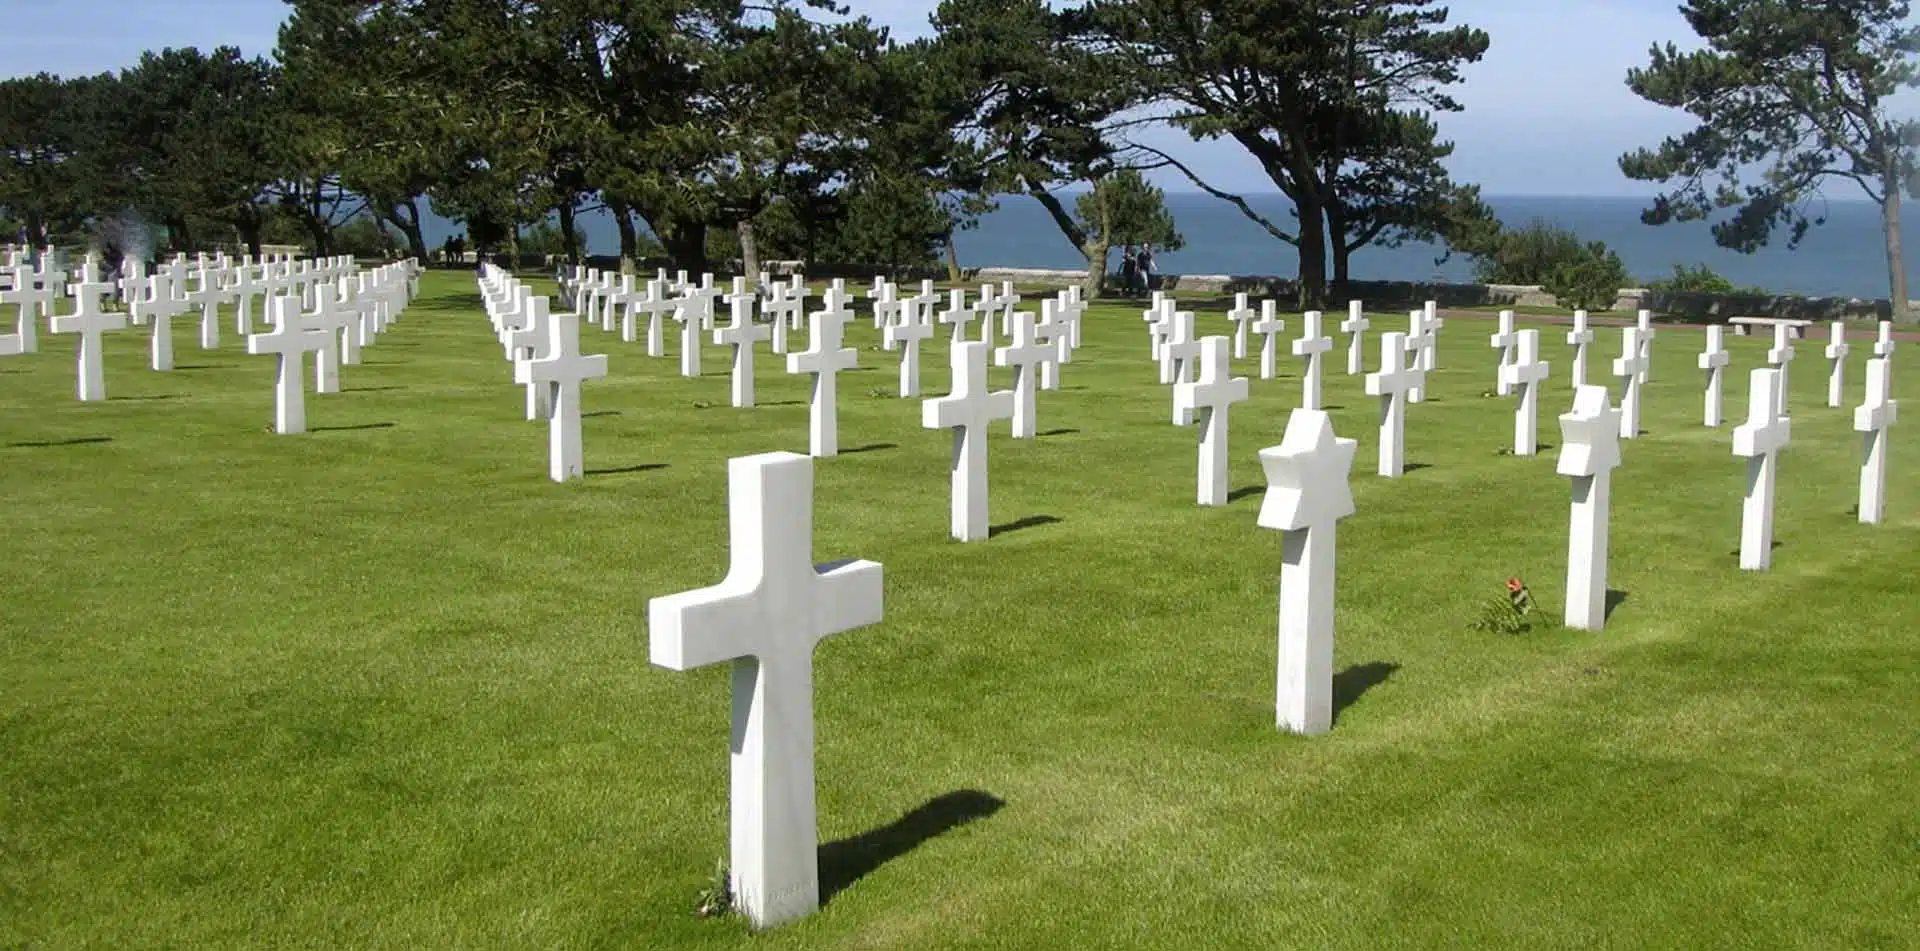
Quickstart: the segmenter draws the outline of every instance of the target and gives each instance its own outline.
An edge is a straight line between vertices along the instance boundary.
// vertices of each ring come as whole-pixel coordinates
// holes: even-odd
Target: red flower
[[[1524,586],[1520,579],[1516,577],[1510,577],[1506,583],[1507,590],[1511,593],[1518,593],[1523,590]]]

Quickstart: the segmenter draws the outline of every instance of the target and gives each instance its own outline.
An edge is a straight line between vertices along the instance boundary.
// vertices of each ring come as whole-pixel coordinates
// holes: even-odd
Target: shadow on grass
[[[35,441],[25,441],[9,443],[7,448],[49,448],[80,445],[107,443],[112,441],[112,437],[106,436],[86,436],[59,440]]]
[[[894,443],[873,443],[866,445],[838,450],[842,454],[856,454],[894,449],[898,449],[898,445]]]
[[[354,387],[343,387],[343,392],[376,392],[395,391],[407,389],[406,385],[382,385],[378,386]]]
[[[1061,428],[1040,432],[1036,434],[1038,438],[1079,434],[1081,430],[1074,428]]]
[[[933,798],[883,827],[819,846],[817,851],[821,904],[825,905],[841,892],[889,861],[904,855],[926,842],[958,827],[993,815],[1006,805],[1003,799],[983,791],[969,789],[947,793]]]
[[[1024,517],[1015,521],[989,527],[989,538],[1030,528],[1060,523],[1061,519],[1052,515],[1042,514]]]
[[[669,468],[669,464],[663,463],[652,463],[627,466],[584,470],[584,475],[595,476],[628,474]]]
[[[784,401],[764,402],[758,402],[754,405],[758,407],[777,407],[806,405],[806,401],[800,400],[782,400]]]
[[[1603,620],[1610,620],[1616,608],[1630,600],[1630,595],[1627,591],[1609,588],[1606,593],[1605,603],[1603,611]]]
[[[177,365],[172,368],[175,371],[198,371],[220,369],[230,369],[234,365],[228,364],[217,364]]]
[[[309,432],[351,431],[395,428],[396,423],[389,421],[349,425],[322,426],[309,427]]]
[[[1266,486],[1262,485],[1251,485],[1230,491],[1227,499],[1229,504],[1250,496],[1255,496],[1264,493]]]
[[[1776,551],[1783,547],[1783,543],[1776,539],[1770,543],[1769,551]],[[1737,558],[1740,554],[1740,548],[1736,548],[1727,552],[1728,556]]]
[[[1432,464],[1417,462],[1408,462],[1403,465],[1403,473],[1409,473],[1421,470],[1433,468]]]
[[[179,394],[152,394],[154,395],[132,396],[113,396],[109,397],[109,401],[158,401],[171,400],[179,398]]]
[[[580,414],[581,418],[595,418],[622,415],[622,410],[602,410]]]
[[[1387,680],[1401,668],[1399,664],[1377,661],[1352,666],[1335,674],[1332,679],[1332,719],[1335,724],[1344,710],[1359,700],[1364,693]]]

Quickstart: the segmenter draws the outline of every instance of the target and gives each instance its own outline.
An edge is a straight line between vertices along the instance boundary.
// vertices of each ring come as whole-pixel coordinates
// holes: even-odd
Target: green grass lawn
[[[1782,463],[1773,572],[1740,573],[1735,556],[1745,464],[1729,446],[1767,340],[1731,337],[1726,429],[1701,428],[1697,332],[1660,331],[1643,427],[1614,476],[1611,586],[1626,593],[1602,635],[1559,629],[1569,497],[1554,457],[1510,458],[1511,400],[1492,398],[1491,322],[1450,320],[1427,401],[1409,412],[1407,477],[1374,477],[1376,404],[1337,359],[1327,389],[1338,432],[1359,439],[1353,517],[1340,524],[1334,732],[1312,739],[1273,728],[1278,533],[1257,529],[1260,448],[1277,444],[1300,393],[1296,363],[1233,412],[1233,505],[1195,507],[1196,430],[1170,426],[1171,393],[1156,382],[1137,308],[1096,307],[1061,392],[1040,394],[1039,441],[992,440],[992,523],[1026,526],[974,545],[948,541],[948,434],[923,430],[864,314],[850,334],[863,366],[841,380],[840,456],[816,463],[816,559],[871,558],[886,565],[886,620],[827,640],[816,654],[819,805],[829,903],[813,918],[754,938],[739,919],[698,920],[693,901],[727,846],[727,673],[650,668],[644,620],[648,598],[719,582],[727,566],[727,458],[807,445],[807,384],[761,353],[758,409],[729,409],[725,351],[710,347],[703,379],[591,329],[583,349],[611,354],[612,376],[586,386],[585,480],[548,482],[545,425],[531,423],[465,273],[433,272],[404,319],[343,374],[345,393],[308,397],[308,435],[271,434],[273,359],[198,348],[193,321],[177,321],[178,371],[148,372],[143,330],[109,338],[108,403],[78,404],[69,340],[0,363],[0,488],[7,502],[0,638],[0,948],[862,948],[1890,948],[1920,947],[1920,579],[1920,417],[1896,428],[1888,524],[1856,524],[1858,439],[1847,411],[1824,408],[1825,374],[1810,342],[1793,370],[1794,439]],[[1513,573],[1526,578],[1550,622],[1520,637],[1473,632],[1467,625]],[[1570,404],[1567,349],[1552,335],[1542,443]],[[926,393],[947,392],[946,345],[926,350]],[[1920,345],[1898,352],[1897,389],[1920,377]],[[1620,348],[1613,330],[1594,351],[1594,379]],[[1848,401],[1864,378],[1856,345]]]

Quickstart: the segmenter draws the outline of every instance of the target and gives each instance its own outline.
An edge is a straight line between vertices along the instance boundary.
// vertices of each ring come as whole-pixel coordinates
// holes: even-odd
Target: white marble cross
[[[1324,355],[1333,348],[1333,338],[1322,335],[1322,312],[1311,309],[1304,314],[1304,336],[1292,343],[1292,351],[1295,356],[1305,358],[1306,365],[1303,381],[1303,397],[1302,408],[1316,410],[1321,408],[1322,384]]]
[[[1350,300],[1348,307],[1348,318],[1340,323],[1340,330],[1349,335],[1347,370],[1349,375],[1360,375],[1364,372],[1363,343],[1364,332],[1370,328],[1370,321],[1365,317],[1362,302],[1358,300]]]
[[[220,337],[218,308],[222,297],[221,288],[221,273],[211,265],[202,262],[195,271],[196,285],[185,295],[188,303],[201,308],[200,345],[203,350],[218,350]]]
[[[1407,365],[1406,338],[1404,334],[1390,332],[1381,336],[1381,370],[1365,376],[1365,390],[1368,395],[1380,397],[1381,403],[1379,441],[1378,475],[1390,478],[1400,477],[1404,470],[1404,430],[1409,392],[1424,380],[1424,370]]]
[[[1078,348],[1082,345],[1082,318],[1086,309],[1086,304],[1081,298],[1081,288],[1077,285],[1072,285],[1061,292],[1061,318],[1067,322],[1070,332],[1066,353]]]
[[[1061,315],[1061,302],[1059,298],[1042,298],[1041,302],[1041,317],[1035,326],[1035,340],[1048,350],[1049,356],[1039,364],[1039,386],[1042,391],[1057,391],[1060,387],[1060,366],[1070,361],[1071,351],[1071,327]]]
[[[39,288],[42,293],[35,295],[41,307],[40,316],[43,320],[49,320],[53,317],[57,302],[61,297],[70,296],[66,288],[68,273],[58,266],[58,254],[51,246],[39,253],[39,268],[36,277]]]
[[[1704,425],[1711,428],[1721,425],[1723,377],[1725,368],[1730,364],[1730,354],[1724,349],[1723,338],[1724,326],[1712,325],[1706,328],[1706,348],[1697,358],[1698,367],[1707,373],[1704,401]]]
[[[629,314],[642,313],[648,315],[645,339],[647,357],[657,357],[665,355],[664,321],[666,317],[675,313],[680,305],[678,300],[669,290],[665,279],[657,277],[647,281],[644,293],[633,298],[629,305]],[[784,333],[779,333],[780,338],[784,339]]]
[[[983,287],[982,312],[989,318],[996,312],[999,316],[999,325],[1003,336],[1010,333],[1011,321],[1015,309],[1022,299],[1015,291],[1011,280],[1002,282],[997,294],[991,296],[991,307],[988,302],[989,296]],[[982,341],[992,344],[993,339],[992,322],[990,318],[982,330]]]
[[[1575,348],[1571,373],[1573,386],[1576,390],[1585,385],[1588,347],[1595,339],[1594,331],[1588,327],[1588,318],[1586,310],[1575,310],[1573,317],[1573,329],[1566,334],[1566,343]]]
[[[578,341],[578,315],[570,312],[551,315],[546,297],[535,297],[529,302],[535,323],[544,325],[549,333],[546,353],[515,363],[516,383],[532,386],[544,384],[551,387],[552,403],[549,414],[550,479],[558,483],[584,476],[580,404],[581,384],[586,380],[604,377],[608,371],[607,355],[581,355]]]
[[[1560,416],[1561,447],[1556,469],[1560,475],[1573,477],[1564,622],[1570,628],[1597,631],[1604,627],[1607,595],[1611,471],[1621,464],[1619,412],[1609,407],[1609,392],[1604,386],[1581,386],[1577,388],[1572,412]]]
[[[1646,362],[1641,346],[1638,327],[1622,328],[1623,340],[1622,357],[1614,360],[1612,365],[1613,375],[1622,382],[1623,394],[1620,406],[1621,422],[1621,439],[1635,439],[1639,433],[1641,393],[1641,373]]]
[[[789,352],[788,331],[800,329],[807,295],[807,289],[800,275],[794,275],[787,284],[773,284],[769,296],[763,307],[763,313],[770,318],[772,325],[772,352],[779,355],[785,355]]]
[[[1407,400],[1411,403],[1422,403],[1424,399],[1427,366],[1425,352],[1433,339],[1434,329],[1425,323],[1426,317],[1424,311],[1416,310],[1409,313],[1409,330],[1404,339],[1404,345],[1408,352],[1409,366],[1422,372],[1421,376],[1407,392]]]
[[[958,345],[968,340],[967,324],[980,315],[966,304],[966,291],[959,289],[950,291],[948,308],[937,315],[938,323],[951,327],[950,344]]]
[[[1300,409],[1291,413],[1281,444],[1258,452],[1268,483],[1257,521],[1259,527],[1283,531],[1278,621],[1278,657],[1276,687],[1276,727],[1308,736],[1327,733],[1332,726],[1336,523],[1356,511],[1350,488],[1351,468],[1356,454],[1357,440],[1336,437],[1329,415],[1322,411]]]
[[[171,272],[165,269],[157,269],[153,275],[142,282],[145,288],[144,296],[137,294],[130,305],[130,313],[135,323],[148,325],[150,330],[150,368],[155,371],[171,371],[175,366],[173,349],[171,319],[184,313],[188,306],[186,302],[175,295]]]
[[[754,374],[754,345],[756,341],[769,340],[772,332],[771,327],[756,323],[754,313],[757,297],[751,294],[743,294],[729,298],[731,323],[726,327],[713,331],[715,345],[734,347],[731,388],[731,406],[744,408],[755,406]]]
[[[1792,331],[1787,325],[1775,325],[1775,334],[1774,345],[1766,354],[1767,363],[1779,370],[1778,400],[1778,416],[1790,416],[1790,409],[1788,405],[1789,389],[1789,367],[1797,354],[1792,342]]]
[[[1172,300],[1166,296],[1165,292],[1155,290],[1153,294],[1149,306],[1143,311],[1142,318],[1146,325],[1149,337],[1151,358],[1164,368],[1165,364],[1162,360],[1161,347],[1168,335],[1169,324],[1174,307]],[[1173,382],[1164,376],[1160,382],[1164,384]]]
[[[1039,341],[1035,332],[1035,319],[1031,312],[1020,311],[1014,314],[1010,346],[995,349],[994,360],[995,366],[1010,367],[1014,370],[1014,410],[1011,420],[1013,438],[1032,439],[1037,437],[1037,408],[1038,368],[1054,358],[1053,348]]]
[[[1244,359],[1247,354],[1247,348],[1250,327],[1255,319],[1256,313],[1249,305],[1249,294],[1237,292],[1234,307],[1227,312],[1227,318],[1234,324],[1233,343],[1233,358]]]
[[[823,310],[810,315],[810,350],[788,354],[787,369],[789,374],[808,373],[815,375],[810,400],[810,455],[817,457],[837,455],[837,373],[857,366],[857,349],[841,347],[844,328],[854,317],[847,307],[847,295],[841,283],[836,281],[823,298]]]
[[[641,291],[635,287],[635,277],[630,274],[619,274],[618,285],[607,293],[607,304],[609,319],[616,310],[619,315],[620,340],[630,344],[638,341],[637,317]]]
[[[274,354],[278,357],[275,388],[275,432],[282,434],[295,434],[306,432],[304,405],[304,353],[320,349],[323,344],[320,334],[307,328],[302,320],[298,298],[270,294],[265,301],[265,315],[272,328],[268,333],[250,335],[247,339],[247,352],[252,355]]]
[[[1012,417],[1015,397],[1011,391],[989,391],[987,387],[987,344],[965,340],[950,348],[952,392],[949,396],[923,401],[923,429],[953,429],[953,447],[951,467],[951,535],[962,543],[989,537],[987,466],[988,427],[992,420]]]
[[[1496,372],[1496,394],[1500,396],[1511,396],[1512,389],[1507,376],[1507,368],[1512,364],[1517,340],[1514,327],[1514,312],[1510,310],[1501,310],[1498,316],[1498,331],[1489,337],[1491,347],[1499,351],[1498,364]]]
[[[1422,369],[1430,374],[1437,369],[1437,347],[1438,333],[1444,328],[1445,319],[1437,313],[1437,301],[1429,300],[1424,302],[1420,351]]]
[[[1639,309],[1636,326],[1639,331],[1640,359],[1639,382],[1644,385],[1650,380],[1651,352],[1655,331],[1651,318],[1651,310]]]
[[[898,394],[902,398],[914,398],[920,396],[920,382],[921,344],[933,337],[933,326],[922,318],[930,312],[923,310],[918,298],[911,298],[902,313],[901,319],[883,328],[883,337],[888,349],[898,349],[901,353]]]
[[[673,319],[681,325],[680,341],[681,351],[681,373],[683,377],[696,378],[702,375],[702,338],[708,321],[703,311],[712,308],[713,298],[705,295],[697,288],[685,290],[676,303]]]
[[[1748,459],[1747,487],[1743,507],[1740,562],[1742,570],[1768,570],[1771,558],[1774,500],[1780,453],[1790,440],[1790,420],[1780,411],[1783,398],[1778,391],[1784,384],[1784,371],[1772,369],[1756,369],[1751,372],[1748,421],[1734,429],[1733,455]]]
[[[1893,323],[1889,321],[1881,321],[1878,326],[1878,336],[1873,348],[1873,357],[1886,358],[1891,357],[1896,347],[1893,337]]]
[[[755,928],[769,928],[804,917],[819,907],[818,837],[814,765],[813,652],[825,637],[880,622],[883,612],[883,566],[869,561],[846,561],[817,566],[812,562],[813,462],[804,455],[775,452],[729,460],[729,570],[721,584],[653,599],[648,603],[650,662],[676,672],[731,661],[730,884],[736,905]]]
[[[1864,435],[1865,451],[1861,469],[1858,517],[1861,523],[1876,524],[1882,520],[1885,505],[1889,428],[1897,419],[1898,402],[1891,398],[1890,357],[1875,357],[1866,363],[1866,391],[1863,404],[1854,410],[1854,429]]]
[[[84,262],[80,280],[66,287],[67,292],[75,301],[73,314],[53,316],[50,321],[50,331],[56,334],[73,333],[79,335],[76,349],[78,398],[82,401],[98,401],[107,399],[103,370],[103,333],[124,328],[127,322],[126,314],[104,310],[104,297],[113,290],[113,285],[98,278],[96,260],[90,254]]]
[[[1195,335],[1195,313],[1188,311],[1175,311],[1170,314],[1168,320],[1168,335],[1160,348],[1162,364],[1161,376],[1164,383],[1176,384],[1190,382],[1200,353],[1200,344]]]
[[[264,281],[260,274],[262,267],[244,261],[235,271],[232,283],[225,289],[236,304],[235,324],[237,333],[243,337],[253,334],[252,312],[254,300],[262,295],[264,288]]]
[[[307,328],[323,335],[323,343],[316,353],[315,364],[315,392],[321,394],[336,394],[340,392],[339,372],[340,368],[340,334],[355,313],[339,300],[337,287],[331,281],[315,282],[313,297],[315,310],[302,316]]]
[[[520,290],[520,326],[506,334],[506,342],[510,359],[517,367],[520,362],[548,359],[551,355],[552,334],[548,325],[552,318],[549,304],[535,305],[532,289],[523,285]],[[525,408],[527,421],[548,420],[552,412],[553,385],[547,381],[526,382]]]
[[[1246,378],[1231,377],[1228,337],[1212,336],[1199,341],[1200,373],[1197,382],[1182,382],[1174,385],[1174,418],[1177,425],[1200,424],[1197,501],[1202,506],[1226,505],[1228,500],[1229,448],[1229,412],[1231,404],[1248,399],[1249,384]]]
[[[876,278],[876,284],[869,296],[872,303],[873,328],[877,331],[882,331],[898,320],[903,305],[897,295],[897,287],[883,278]],[[883,333],[883,347],[888,350],[892,349],[884,343]]]
[[[1515,410],[1514,439],[1514,455],[1519,456],[1531,456],[1537,453],[1537,422],[1539,393],[1542,383],[1549,375],[1550,365],[1540,360],[1539,330],[1527,329],[1516,333],[1518,358],[1500,369],[1501,379],[1510,395],[1517,392],[1519,399]]]
[[[145,262],[136,255],[129,253],[122,256],[120,273],[116,285],[115,295],[118,301],[130,308],[144,286],[145,274]]]
[[[18,253],[11,269],[12,287],[0,295],[0,304],[14,304],[17,308],[15,336],[19,339],[23,354],[37,352],[38,327],[43,300],[51,299],[52,291],[38,285],[33,267],[25,253]]]
[[[1833,321],[1830,325],[1829,342],[1823,353],[1831,363],[1830,368],[1828,394],[1828,407],[1835,408],[1842,406],[1844,395],[1845,362],[1851,348],[1845,341],[1845,324],[1840,321]]]
[[[1260,356],[1260,379],[1274,379],[1278,370],[1278,335],[1285,330],[1286,321],[1278,316],[1278,303],[1272,300],[1263,300],[1260,319],[1252,325],[1252,332],[1263,337]]]

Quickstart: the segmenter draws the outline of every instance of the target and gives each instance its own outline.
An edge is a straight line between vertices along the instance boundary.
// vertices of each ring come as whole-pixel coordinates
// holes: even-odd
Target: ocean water
[[[1668,276],[1676,264],[1705,264],[1737,284],[1808,296],[1888,297],[1888,279],[1879,208],[1869,201],[1829,201],[1820,206],[1828,221],[1812,228],[1799,249],[1787,250],[1783,231],[1770,246],[1750,255],[1717,247],[1705,222],[1647,226],[1637,217],[1647,202],[1642,198],[1511,196],[1486,199],[1506,226],[1520,227],[1539,217],[1616,250],[1638,282]],[[1295,275],[1298,261],[1292,247],[1273,238],[1231,205],[1201,193],[1168,194],[1167,205],[1187,243],[1182,251],[1157,253],[1158,271],[1167,274]],[[1026,196],[1003,196],[997,209],[957,238],[961,265],[1083,268],[1083,259],[1059,232],[1038,202]],[[1355,279],[1471,282],[1471,261],[1461,255],[1436,264],[1445,249],[1427,244],[1409,244],[1396,248],[1368,247],[1353,254],[1352,268]],[[581,215],[591,254],[617,254],[618,235],[604,212]],[[1920,281],[1920,211],[1909,205],[1905,215],[1908,272]],[[1254,209],[1284,227],[1292,223],[1291,203],[1275,194],[1247,196]],[[461,227],[436,218],[427,222],[426,237],[433,247]]]

